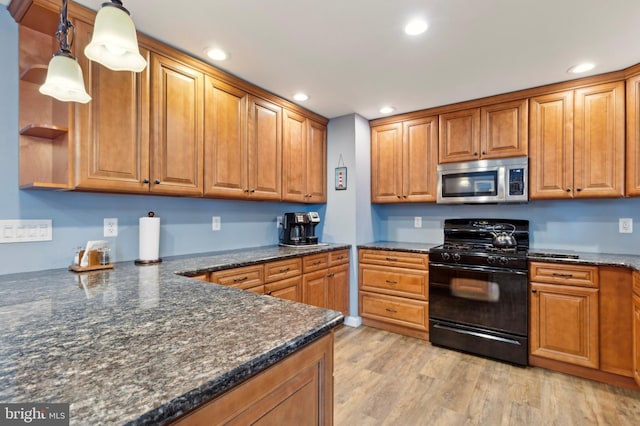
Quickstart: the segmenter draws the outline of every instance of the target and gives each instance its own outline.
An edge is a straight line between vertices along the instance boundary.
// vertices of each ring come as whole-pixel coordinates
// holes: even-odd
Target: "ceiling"
[[[580,77],[621,69],[640,62],[640,0],[424,0],[215,0],[160,0],[148,1],[122,0],[140,31],[204,60],[207,47],[218,46],[229,52],[230,58],[223,62],[208,61],[216,66],[290,100],[295,92],[304,91],[311,97],[301,105],[328,118],[355,113],[369,119],[384,116],[378,111],[382,105],[393,105],[396,114],[577,78],[566,71],[569,67],[585,61],[596,63],[596,68]],[[403,28],[408,19],[419,15],[427,20],[430,29],[414,38],[405,34]],[[96,11],[104,0],[78,0],[82,4]]]

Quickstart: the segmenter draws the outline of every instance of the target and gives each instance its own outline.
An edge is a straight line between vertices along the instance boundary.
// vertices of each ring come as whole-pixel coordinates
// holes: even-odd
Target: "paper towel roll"
[[[159,249],[160,227],[160,217],[141,217],[139,220],[139,260],[144,261],[154,261],[159,259]]]

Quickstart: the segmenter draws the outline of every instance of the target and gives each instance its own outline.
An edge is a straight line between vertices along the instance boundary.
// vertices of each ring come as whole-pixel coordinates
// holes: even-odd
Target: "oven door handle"
[[[489,273],[494,273],[498,272],[503,273],[507,273],[521,275],[528,275],[528,271],[518,270],[507,268],[496,268],[485,266],[471,266],[455,264],[456,265],[443,264],[429,262],[429,269],[435,268],[439,268],[451,270],[462,271],[482,272]]]
[[[439,324],[435,323],[437,324],[433,324],[433,327],[457,333],[470,335],[476,337],[493,340],[516,345],[520,346],[521,344],[516,340],[505,338],[484,333],[460,329],[451,327],[444,325]]]

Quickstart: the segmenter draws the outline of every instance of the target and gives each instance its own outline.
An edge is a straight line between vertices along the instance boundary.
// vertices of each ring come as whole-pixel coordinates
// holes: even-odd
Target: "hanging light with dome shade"
[[[112,0],[104,3],[96,16],[93,35],[91,41],[85,48],[84,53],[89,59],[115,71],[126,71],[141,72],[146,66],[148,62],[140,55],[135,27],[128,10],[124,8],[120,0]]]
[[[44,84],[39,88],[39,92],[64,102],[73,102],[86,103],[90,101],[91,97],[85,90],[83,75],[82,70],[76,59],[71,53],[71,49],[73,42],[75,31],[73,24],[68,20],[67,9],[67,0],[63,0],[60,15],[60,20],[58,29],[55,35],[59,43],[59,51],[54,54],[48,66],[47,73]]]

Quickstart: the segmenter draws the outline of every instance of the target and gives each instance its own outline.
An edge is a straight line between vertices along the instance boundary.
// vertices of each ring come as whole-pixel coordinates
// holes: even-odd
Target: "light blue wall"
[[[132,260],[138,258],[138,218],[153,209],[161,219],[160,256],[165,256],[275,244],[279,241],[275,218],[286,211],[319,211],[322,218],[325,213],[325,205],[310,205],[182,198],[170,197],[28,191],[18,190],[18,27],[4,6],[0,6],[0,56],[3,60],[0,64],[0,219],[53,219],[53,240],[46,242],[0,244],[0,274],[67,267],[72,260],[72,249],[88,240],[103,239],[103,218],[114,217],[119,220],[119,236],[109,239],[115,261]],[[211,230],[212,215],[221,216],[222,226],[218,233]],[[316,230],[321,237],[324,225],[320,224]]]
[[[505,205],[481,205],[477,206],[463,205],[448,206],[431,204],[397,205],[373,205],[376,226],[375,240],[441,243],[443,238],[442,227],[444,219],[449,218],[466,217],[526,219],[530,221],[531,245],[536,248],[552,248],[590,252],[631,254],[640,255],[640,198],[625,199],[595,200],[533,201],[527,204]],[[634,224],[634,232],[630,234],[619,234],[618,229],[618,218],[633,218]],[[415,215],[423,218],[423,227],[419,229],[413,227]]]
[[[327,133],[328,145],[327,149],[328,179],[327,186],[328,190],[326,216],[324,232],[325,241],[351,244],[350,297],[350,315],[354,317],[358,316],[358,292],[357,244],[368,242],[374,238],[370,204],[370,134],[368,121],[355,114],[334,118],[329,123]],[[347,190],[335,190],[335,176],[334,169],[338,166],[340,155],[347,170]]]

